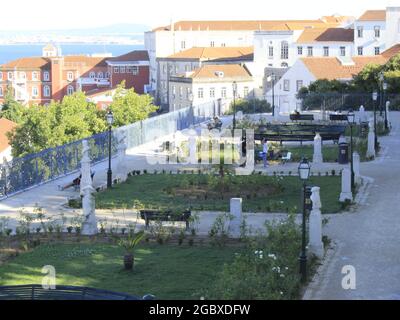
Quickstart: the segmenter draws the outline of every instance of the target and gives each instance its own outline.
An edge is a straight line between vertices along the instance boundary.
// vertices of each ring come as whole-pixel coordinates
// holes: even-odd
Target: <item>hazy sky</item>
[[[314,19],[324,15],[330,15],[336,13],[358,17],[364,11],[368,9],[383,9],[387,6],[400,6],[400,0],[337,0],[333,1],[315,0],[288,0],[284,1],[260,0],[151,0],[144,1],[130,0],[71,0],[67,1],[49,0],[6,0],[1,2],[1,8],[2,16],[0,22],[0,30],[21,29],[36,29],[73,28],[102,26],[119,23],[138,23],[156,26],[169,23],[170,20],[199,19],[230,19],[234,20],[243,19]]]

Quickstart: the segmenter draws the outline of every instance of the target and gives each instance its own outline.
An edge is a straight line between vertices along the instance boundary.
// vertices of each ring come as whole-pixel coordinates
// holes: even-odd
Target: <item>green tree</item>
[[[153,98],[149,95],[140,95],[135,93],[134,89],[125,89],[125,82],[122,82],[117,88],[115,93],[113,97],[113,101],[110,107],[114,115],[114,127],[124,126],[135,122],[143,120],[149,117],[149,115],[157,111],[158,107],[153,104]]]
[[[17,101],[14,98],[11,91],[7,89],[5,95],[4,100],[0,113],[0,118],[5,118],[9,120],[19,124],[23,121],[25,113],[27,108]]]

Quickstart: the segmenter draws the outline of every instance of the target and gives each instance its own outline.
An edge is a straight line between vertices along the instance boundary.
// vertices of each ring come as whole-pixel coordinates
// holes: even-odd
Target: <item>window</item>
[[[8,72],[8,80],[12,80],[13,78],[13,73],[12,72]]]
[[[210,88],[210,98],[215,98],[215,88]]]
[[[282,41],[281,44],[281,59],[288,59],[289,57],[289,46],[287,41]]]
[[[213,41],[210,42],[210,47],[215,47],[215,42]]]
[[[120,73],[125,73],[126,72],[126,68],[123,66],[121,66],[120,69]]]
[[[249,87],[245,86],[247,87],[244,87],[243,93],[245,98],[246,97],[247,97],[249,93]]]
[[[186,47],[186,42],[185,41],[181,41],[181,49],[185,49]]]
[[[309,57],[313,56],[313,47],[309,46],[308,48],[307,46],[307,54]]]
[[[225,43],[221,43],[221,47],[226,47],[226,44]]]
[[[186,98],[189,99],[191,92],[191,90],[188,86],[186,89]]]
[[[346,48],[342,46],[341,48],[340,46],[340,56],[346,56]]]
[[[50,81],[50,73],[47,71],[46,70],[43,74],[44,81]]]
[[[0,87],[0,97],[3,97],[4,93],[3,91],[3,87]]]
[[[288,68],[288,63],[284,62],[282,64],[281,62],[281,67],[284,68]]]
[[[180,98],[183,98],[183,87],[179,87],[179,94]]]
[[[4,73],[0,72],[0,80],[3,80],[3,74]]]
[[[132,67],[128,67],[130,66],[126,67],[126,71],[128,74],[133,73],[133,71]]]
[[[326,57],[330,56],[329,55],[329,47],[327,46],[326,45],[323,49],[323,55]]]
[[[166,70],[166,65],[163,65],[163,72],[165,75],[167,71]]]
[[[178,65],[175,65],[174,68],[174,73],[177,74],[179,70]]]
[[[67,88],[67,95],[72,95],[74,93],[74,89],[72,85],[69,85]]]
[[[374,49],[375,55],[379,55],[380,53],[380,47],[375,47]]]
[[[176,93],[176,86],[172,86],[172,93],[175,97]]]
[[[285,79],[283,85],[284,87],[284,91],[290,91],[290,81],[289,79]]]
[[[100,79],[103,79],[104,75],[103,72],[98,72],[98,73],[97,77]]]
[[[25,80],[26,78],[26,73],[25,72],[21,72],[19,73],[20,79],[21,79]]]
[[[108,79],[110,79],[110,73],[108,72],[105,73],[105,78]]]
[[[221,96],[222,98],[226,98],[227,96],[227,91],[225,87],[221,88]]]
[[[375,38],[380,38],[380,26],[375,26],[374,29],[374,34]]]
[[[119,73],[119,67],[114,67],[113,70],[114,73]]]
[[[363,55],[363,47],[361,46],[360,45],[357,49],[358,55],[361,56]]]
[[[191,71],[191,69],[190,65],[185,65],[185,72],[187,72]]]
[[[303,86],[303,80],[297,80],[296,83],[296,87],[297,93]]]
[[[269,58],[273,58],[274,54],[274,48],[273,46],[269,46],[268,49],[268,56]]]
[[[298,46],[297,49],[298,55],[303,55],[303,47],[302,46]]]
[[[359,26],[358,28],[357,26],[357,36],[358,38],[362,38],[363,36],[363,27]]]
[[[50,90],[50,86],[46,85],[43,89],[44,97],[50,97],[51,93]]]
[[[132,74],[134,75],[138,75],[139,73],[139,67],[137,66],[133,66],[132,69]]]
[[[35,85],[33,88],[32,86],[32,97],[38,97],[39,93],[38,95],[38,89]]]
[[[74,78],[73,72],[68,72],[67,75],[67,80],[71,82],[75,79]]]
[[[32,72],[32,79],[33,81],[37,81],[39,78],[38,72]]]
[[[203,99],[204,95],[203,88],[198,88],[198,97],[199,99]]]
[[[90,72],[89,77],[92,79],[94,79],[96,76],[95,72]]]

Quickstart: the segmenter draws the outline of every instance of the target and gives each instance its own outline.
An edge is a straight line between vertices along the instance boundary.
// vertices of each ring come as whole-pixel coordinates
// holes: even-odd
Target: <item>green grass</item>
[[[163,246],[144,244],[140,246],[136,253],[135,266],[132,272],[123,270],[123,256],[124,252],[120,247],[106,244],[87,244],[66,245],[58,244],[56,245],[43,245],[30,252],[22,254],[3,265],[0,266],[0,285],[41,284],[43,275],[41,271],[44,265],[52,265],[56,268],[57,285],[64,285],[85,286],[142,296],[146,294],[153,294],[159,299],[197,299],[201,297],[195,294],[208,288],[213,282],[225,263],[232,261],[234,254],[241,248],[229,247],[222,249],[204,246],[196,247],[167,245]]]
[[[214,188],[208,185],[208,175],[196,175],[183,174],[179,175],[159,174],[157,175],[144,175],[130,177],[127,182],[116,186],[111,190],[107,190],[96,195],[96,205],[98,209],[132,208],[135,200],[139,200],[146,208],[180,210],[192,206],[193,210],[208,211],[229,211],[229,198],[234,197],[243,197],[243,207],[245,212],[288,212],[295,207],[299,208],[301,201],[301,183],[297,177],[271,177],[259,175],[243,176],[232,176],[227,184],[234,190],[221,199],[222,193],[213,191],[214,195],[218,194],[218,198],[191,197],[186,195],[174,193],[174,190],[195,188],[199,185],[206,190]],[[336,176],[322,177],[315,176],[310,179],[309,184],[321,187],[322,213],[335,213],[341,211],[342,207],[338,200],[340,194],[341,178]],[[268,188],[278,191],[267,195]]]

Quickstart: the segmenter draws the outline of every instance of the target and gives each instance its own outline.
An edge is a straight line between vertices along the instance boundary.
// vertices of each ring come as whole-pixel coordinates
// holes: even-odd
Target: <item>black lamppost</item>
[[[112,152],[111,148],[112,136],[112,126],[114,122],[114,117],[112,112],[111,109],[110,109],[107,114],[106,117],[107,122],[109,126],[108,139],[109,137],[109,146],[108,144],[109,150],[109,165],[107,173],[107,188],[112,188],[112,175],[111,162]]]
[[[377,128],[377,123],[376,108],[376,104],[378,96],[377,90],[372,93],[373,102],[374,122],[374,135],[375,141],[374,139],[375,152],[377,152],[378,148]]]
[[[233,118],[233,130],[237,129],[236,128],[236,98],[237,88],[237,84],[235,80],[232,84],[233,92],[233,113],[234,111]]]
[[[303,207],[302,216],[302,246],[301,253],[299,258],[300,264],[300,270],[301,278],[302,282],[305,282],[307,278],[307,264],[306,241],[306,183],[310,176],[311,166],[307,159],[303,157],[303,158],[299,165],[298,169],[299,177],[303,183],[302,196]]]
[[[385,108],[384,111],[384,117],[385,130],[388,130],[388,125],[387,112],[386,101],[385,103],[386,97],[386,93],[388,86],[387,82],[383,82],[383,100],[384,102],[383,107]]]
[[[348,122],[350,126],[350,136],[351,142],[350,140],[350,144],[351,168],[351,185],[353,191],[355,187],[355,175],[354,171],[353,152],[353,126],[355,123],[355,114],[352,109],[350,109],[347,115]]]

